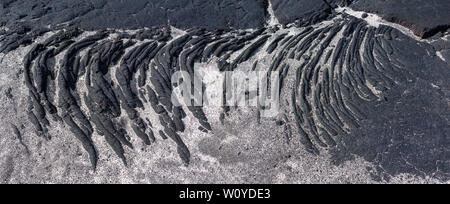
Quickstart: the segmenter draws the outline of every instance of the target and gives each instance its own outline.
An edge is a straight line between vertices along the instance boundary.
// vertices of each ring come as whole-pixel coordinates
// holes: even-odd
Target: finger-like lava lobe
[[[326,151],[332,154],[335,163],[339,164],[354,156],[360,156],[377,166],[375,178],[408,173],[448,180],[450,172],[450,135],[449,118],[450,70],[448,64],[436,54],[436,46],[446,47],[448,42],[439,40],[434,44],[413,39],[394,28],[383,25],[374,28],[364,20],[333,10],[338,6],[349,6],[352,1],[243,1],[231,1],[219,5],[197,1],[192,4],[185,1],[148,3],[135,0],[136,7],[131,6],[126,14],[114,12],[124,1],[87,1],[60,3],[53,1],[41,1],[37,3],[10,0],[2,2],[2,12],[9,16],[2,24],[9,28],[0,34],[0,52],[9,52],[22,45],[33,44],[24,61],[24,79],[30,93],[29,118],[40,135],[49,139],[48,130],[53,123],[62,122],[70,129],[89,155],[93,168],[97,166],[98,152],[92,138],[95,134],[102,135],[117,155],[126,163],[124,148],[133,148],[129,135],[137,135],[147,146],[159,139],[172,139],[182,162],[190,163],[190,152],[182,137],[190,112],[198,122],[200,131],[210,132],[212,127],[202,107],[194,106],[179,107],[173,104],[172,93],[177,86],[170,79],[175,72],[184,71],[194,76],[198,63],[214,64],[221,71],[259,71],[279,74],[283,115],[279,123],[296,136],[310,153],[319,154]],[[200,21],[195,16],[180,21],[182,13],[193,10],[203,12],[209,8],[219,8],[218,22]],[[295,23],[285,27],[264,25],[269,16],[265,10],[271,3],[275,15],[282,24]],[[60,11],[67,11],[68,5],[78,8],[66,19],[59,19]],[[162,26],[168,23],[187,29],[176,37],[173,28]],[[53,33],[41,43],[33,43],[35,38],[46,33]],[[42,12],[20,15],[18,7]],[[227,117],[234,107],[224,107],[220,118]],[[159,124],[152,124],[146,109],[159,119]],[[124,127],[124,117],[129,123],[133,132],[127,132]],[[122,14],[127,16],[117,24],[110,17],[120,18]],[[39,22],[50,27],[31,26],[31,22]],[[260,63],[261,58],[271,62],[268,67]],[[294,6],[302,6],[304,12],[295,12]],[[144,15],[147,8],[155,14]],[[22,23],[12,22],[20,19],[28,19]],[[254,67],[242,67],[246,62]],[[85,20],[93,16],[101,19]],[[132,31],[119,29],[139,28]],[[171,12],[181,8],[181,13]],[[258,112],[267,107],[258,107]],[[239,28],[257,28],[244,30]]]

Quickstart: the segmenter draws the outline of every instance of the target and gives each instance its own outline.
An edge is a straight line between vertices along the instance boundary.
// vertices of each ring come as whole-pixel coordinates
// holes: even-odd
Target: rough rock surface
[[[402,1],[396,0],[357,0],[351,7],[357,10],[362,10],[373,13],[376,13],[380,15],[385,19],[391,22],[397,23],[409,28],[417,35],[423,38],[427,38],[432,36],[439,32],[444,32],[450,28],[450,1],[444,0],[429,0],[431,1],[413,0]]]
[[[113,28],[128,29],[133,29],[145,27],[164,26],[169,24],[181,28],[189,28],[194,26],[210,28],[254,28],[263,26],[265,20],[266,2],[262,0],[228,0],[218,1],[196,0],[179,0],[175,1],[159,0],[129,0],[125,1],[121,0],[47,0],[34,1],[22,0],[2,0],[0,3],[0,12],[2,16],[0,24],[10,24],[19,21],[32,22],[33,26],[39,26],[55,25],[68,22],[85,29]]]
[[[348,6],[353,1],[349,0],[298,0],[294,1],[280,0],[268,0],[270,1],[276,17],[280,23],[286,25],[286,24],[295,23],[299,26],[313,24],[323,20],[327,18],[333,13],[333,9],[339,6]]]
[[[275,15],[279,21],[283,24],[287,24],[292,23],[296,21],[305,20],[316,22],[322,20],[327,17],[331,12],[331,8],[327,2],[325,1],[309,0],[293,1],[275,0],[271,0],[273,10]]]
[[[409,34],[409,29],[380,21],[369,11],[378,12],[358,1],[278,1],[152,1],[36,1],[2,0],[0,14],[4,15],[0,32],[0,120],[2,124],[0,130],[0,179],[2,183],[306,183],[370,183],[381,182],[404,183],[448,183],[450,179],[450,105],[449,33],[444,31],[430,39],[422,40]],[[276,73],[281,81],[265,88],[280,90],[280,113],[270,117],[260,116],[270,108],[262,94],[266,89],[246,93],[246,98],[260,97],[256,106],[194,106],[172,94],[183,82],[170,79],[178,71],[185,71],[189,77],[196,72],[227,71]],[[216,91],[228,97],[234,96],[212,85],[213,78],[202,82],[202,89]],[[354,6],[368,12],[362,15],[335,9],[339,6]],[[428,13],[428,6],[417,8],[417,13]],[[399,1],[391,6],[410,6],[408,2]],[[429,17],[440,23],[448,18]],[[410,17],[415,26],[423,22]],[[436,6],[442,1],[433,1]]]

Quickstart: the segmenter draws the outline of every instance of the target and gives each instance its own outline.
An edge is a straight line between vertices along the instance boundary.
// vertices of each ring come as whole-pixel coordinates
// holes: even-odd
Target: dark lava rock
[[[442,57],[446,60],[447,63],[450,63],[450,49],[442,51],[441,52]]]
[[[347,6],[351,4],[354,0],[270,0],[275,15],[279,22],[284,25],[296,22],[295,23],[299,26],[304,26],[314,24],[319,22],[325,19],[333,14],[332,9],[341,6]]]
[[[431,86],[423,81],[417,81],[404,92],[409,92],[402,98],[391,98],[392,102],[388,102],[377,107],[378,114],[374,113],[369,116],[369,122],[365,123],[362,127],[347,137],[343,137],[344,142],[347,150],[362,157],[368,161],[372,162],[382,168],[384,173],[391,175],[397,175],[401,173],[409,173],[422,176],[433,175],[444,180],[448,179],[450,169],[449,156],[450,154],[448,148],[450,144],[450,128],[447,122],[450,118],[448,114],[448,108],[445,97],[435,92]],[[428,99],[433,97],[433,101]]]
[[[366,14],[365,12],[363,15],[362,13],[362,18],[367,18],[368,16],[367,12]]]
[[[392,0],[359,0],[352,4],[351,7],[356,10],[360,10],[381,15],[385,20],[403,25],[413,30],[416,35],[424,38],[428,38],[441,31],[444,31],[450,28],[450,0],[410,0],[406,1]]]
[[[178,0],[174,1],[160,0],[129,0],[125,1],[121,0],[41,0],[37,1],[19,0],[2,0],[0,3],[0,25],[12,24],[18,20],[25,22],[31,22],[35,25],[39,26],[54,25],[69,22],[81,28],[88,29],[115,28],[122,28],[129,29],[146,27],[161,26],[169,24],[181,28],[201,27],[206,28],[251,28],[262,27],[266,20],[266,14],[267,2],[263,0],[247,0],[243,1],[229,0],[216,1],[194,0]]]
[[[450,85],[448,80],[450,73],[448,65],[436,57],[431,57],[427,55],[431,48],[417,42],[398,33],[399,39],[392,41],[397,52],[393,56],[403,63],[409,73],[403,75],[408,78],[403,83],[385,93],[385,100],[374,104],[364,110],[369,112],[366,120],[361,127],[353,131],[350,135],[343,137],[341,151],[335,159],[338,164],[349,159],[346,155],[350,152],[362,157],[366,160],[377,165],[382,177],[386,178],[386,175],[397,175],[403,173],[425,176],[433,175],[447,182],[450,174],[450,153],[449,149],[450,143],[450,128],[449,124],[450,116],[448,101],[450,94]]]
[[[331,8],[329,4],[325,1],[309,0],[270,0],[276,17],[281,24],[287,24],[292,23],[297,20],[307,20],[311,18],[320,18],[320,20],[328,16],[331,12]]]
[[[335,16],[334,7],[347,6],[354,2],[347,0],[225,0],[221,1],[195,0],[108,0],[42,0],[36,1],[14,0],[0,0],[0,25],[9,28],[0,34],[0,52],[9,52],[24,44],[33,44],[33,38],[51,30],[62,30],[41,43],[36,43],[25,57],[23,66],[25,83],[30,91],[30,102],[27,113],[38,134],[44,136],[53,122],[50,118],[62,120],[87,151],[94,170],[98,160],[98,153],[92,138],[94,130],[105,137],[107,143],[127,166],[124,147],[133,148],[122,122],[118,121],[124,109],[129,118],[133,131],[147,146],[156,140],[151,123],[146,124],[137,109],[144,107],[142,101],[149,102],[164,129],[158,132],[163,139],[171,139],[177,146],[177,151],[184,164],[189,164],[191,154],[180,133],[186,129],[184,120],[188,109],[200,124],[199,130],[206,133],[213,130],[202,107],[189,106],[186,111],[173,105],[170,94],[175,86],[169,80],[174,71],[185,70],[194,75],[194,62],[207,61],[214,56],[221,71],[235,70],[238,64],[249,61],[271,37],[275,37],[267,51],[277,53],[268,71],[279,71],[282,83],[289,72],[290,60],[305,61],[296,71],[296,85],[292,92],[292,108],[297,129],[296,136],[308,152],[318,155],[324,148],[332,148],[334,163],[339,164],[357,155],[374,164],[379,177],[393,176],[403,173],[436,177],[446,181],[450,176],[450,129],[449,125],[450,71],[447,63],[440,58],[448,59],[450,46],[447,42],[437,40],[431,44],[419,42],[388,26],[370,27],[363,20],[344,15],[343,19],[322,27],[307,26]],[[366,1],[358,0],[353,8],[380,14],[387,20],[410,27],[421,37],[427,37],[449,28],[449,0],[421,1]],[[267,8],[269,1],[279,21],[283,24],[295,23],[306,28],[294,36],[278,36],[262,28],[267,19]],[[187,34],[170,41],[167,29],[157,27],[171,25],[188,30]],[[82,97],[76,85],[84,75],[87,91]],[[103,28],[129,29],[140,28],[136,35]],[[75,41],[87,28],[100,32]],[[123,39],[149,39],[150,41],[129,50],[136,42]],[[118,86],[111,83],[111,71],[117,65],[115,75]],[[58,67],[54,58],[65,50],[64,57]],[[290,123],[279,120],[274,124],[290,129]],[[230,28],[261,28],[254,31],[228,30]],[[57,84],[58,104],[51,104]],[[220,119],[222,123],[231,107],[225,107]],[[232,54],[240,54],[232,63],[227,62]],[[17,138],[21,137],[19,128],[12,126]],[[89,115],[80,107],[81,101],[85,102]],[[150,83],[146,84],[147,71],[151,71]],[[72,24],[73,29],[60,29],[68,26],[60,23]],[[194,27],[222,30],[212,32]],[[379,92],[376,97],[368,83]],[[257,121],[261,123],[261,116],[258,110]],[[320,61],[325,57],[330,66]],[[12,92],[5,95],[13,99]],[[263,104],[261,111],[269,108]],[[336,45],[331,42],[340,38]],[[116,40],[112,34],[119,34]]]

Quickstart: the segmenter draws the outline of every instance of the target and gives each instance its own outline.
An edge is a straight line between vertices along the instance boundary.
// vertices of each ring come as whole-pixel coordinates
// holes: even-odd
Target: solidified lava
[[[190,152],[182,137],[186,127],[187,112],[191,112],[200,125],[197,129],[207,133],[213,129],[202,107],[195,106],[179,107],[174,105],[171,96],[176,85],[170,79],[176,71],[184,71],[193,76],[196,69],[195,63],[215,63],[220,71],[234,71],[243,63],[254,63],[252,70],[280,73],[280,90],[289,92],[289,106],[284,108],[287,113],[277,124],[286,127],[304,146],[311,154],[332,153],[336,163],[342,163],[348,154],[361,156],[379,167],[376,177],[404,173],[412,173],[425,176],[430,175],[446,180],[450,173],[449,153],[450,135],[448,103],[450,70],[445,62],[433,55],[434,48],[427,43],[419,42],[388,26],[371,27],[366,21],[333,11],[338,6],[348,6],[357,1],[287,1],[271,0],[275,14],[282,24],[295,23],[288,26],[264,27],[268,12],[257,10],[267,8],[267,1],[238,1],[239,9],[228,14],[219,14],[219,19],[231,15],[234,19],[223,24],[197,23],[198,19],[176,22],[187,31],[178,37],[173,37],[171,28],[164,26],[166,20],[180,20],[178,16],[168,10],[159,10],[153,5],[143,5],[156,13],[150,28],[130,22],[130,26],[116,25],[104,30],[83,18],[92,15],[108,15],[108,5],[114,5],[114,1],[99,1],[94,5],[81,3],[74,5],[77,9],[73,19],[59,20],[48,17],[66,9],[52,0],[34,4],[11,0],[1,2],[3,13],[9,16],[0,22],[10,30],[0,32],[0,52],[10,52],[23,45],[32,45],[24,60],[24,80],[29,92],[28,116],[39,135],[49,139],[48,130],[54,122],[62,122],[70,129],[89,155],[93,168],[97,167],[98,153],[92,138],[95,132],[103,137],[126,166],[125,148],[133,148],[129,134],[121,123],[121,118],[127,118],[134,134],[148,146],[157,140],[156,135],[173,141],[182,162],[188,165],[190,161]],[[153,116],[158,118],[162,129],[156,129],[142,110],[151,106]],[[260,68],[257,56],[264,56],[271,59],[270,65]],[[57,31],[42,42],[35,44],[34,39],[51,31]],[[21,16],[18,7],[34,11],[29,15]],[[48,27],[33,26],[32,21],[52,25]],[[139,15],[143,13],[137,8],[129,8],[130,12]],[[226,116],[233,107],[224,107],[222,117]],[[244,16],[245,26],[239,27],[239,16]],[[160,13],[168,14],[168,19],[158,20]],[[187,3],[184,13],[196,8]],[[291,75],[294,79],[293,86],[285,82]],[[140,15],[138,22],[153,17]],[[133,33],[118,28],[137,28]],[[420,123],[421,114],[429,123]],[[12,22],[18,19],[28,19],[23,23]],[[301,13],[294,6],[303,6]],[[248,31],[237,28],[254,28]],[[172,8],[178,5],[163,5]]]

